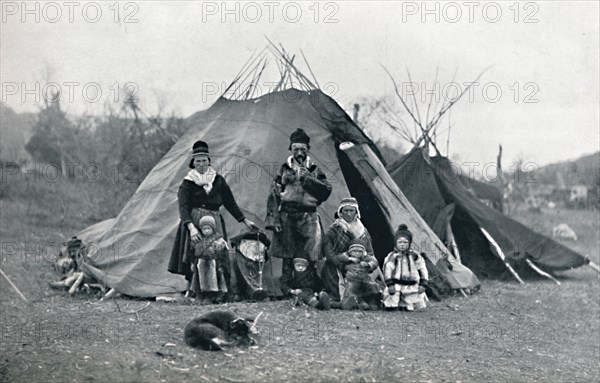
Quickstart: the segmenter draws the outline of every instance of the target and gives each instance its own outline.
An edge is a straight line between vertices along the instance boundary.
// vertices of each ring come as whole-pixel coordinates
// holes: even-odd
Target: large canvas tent
[[[81,232],[79,236],[90,244],[90,254],[82,269],[116,291],[134,296],[147,297],[182,291],[186,286],[183,276],[167,273],[167,265],[179,221],[177,191],[187,171],[192,143],[199,139],[209,142],[212,164],[227,181],[243,213],[259,226],[264,227],[267,198],[271,182],[279,166],[288,156],[289,135],[297,128],[303,128],[311,138],[310,156],[325,172],[333,187],[332,195],[318,209],[325,230],[331,224],[339,202],[344,196],[353,195],[358,199],[364,223],[371,232],[377,257],[381,261],[393,245],[393,232],[400,223],[406,223],[414,233],[414,243],[427,257],[450,287],[457,289],[475,287],[479,282],[472,272],[450,256],[443,244],[413,208],[386,171],[376,148],[338,104],[299,72],[288,55],[276,50],[282,75],[279,85],[274,91],[258,97],[252,97],[255,87],[246,87],[244,91],[236,91],[236,83],[243,78],[241,73],[223,95],[209,108],[186,119],[189,129],[151,171],[116,218],[99,223]],[[229,236],[237,234],[242,228],[227,212],[223,212]],[[260,59],[254,68],[254,85],[267,62]],[[289,74],[295,74],[295,84]]]
[[[533,269],[537,272],[544,271],[558,271],[574,268],[589,263],[588,259],[553,240],[530,229],[481,202],[469,189],[469,185],[464,184],[464,176],[459,175],[448,159],[440,155],[430,158],[425,148],[415,147],[406,155],[388,167],[390,174],[412,204],[428,224],[436,229],[436,234],[447,242],[455,239],[462,262],[480,276],[492,277],[500,275],[511,268],[522,276]]]

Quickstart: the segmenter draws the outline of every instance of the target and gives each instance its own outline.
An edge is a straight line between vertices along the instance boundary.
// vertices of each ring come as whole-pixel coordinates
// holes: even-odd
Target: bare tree
[[[385,122],[406,140],[416,146],[420,146],[422,142],[427,147],[432,146],[437,154],[441,154],[436,144],[436,138],[439,133],[439,129],[442,120],[450,110],[469,90],[474,83],[476,83],[487,70],[487,68],[479,74],[476,79],[463,89],[456,97],[448,99],[444,98],[441,102],[437,99],[434,94],[429,94],[429,99],[423,99],[425,106],[421,105],[415,96],[415,92],[411,92],[411,100],[402,94],[396,81],[392,75],[385,66],[381,65],[384,70],[387,74],[392,82],[395,94],[403,109],[408,115],[413,125],[412,129],[408,129],[407,124],[399,124],[391,119]],[[395,116],[400,119],[398,111],[388,110],[387,116]],[[410,84],[414,84],[410,73],[407,69],[407,76]],[[437,84],[438,74],[437,69],[433,83]],[[456,75],[456,71],[451,81],[454,82]],[[448,137],[447,150],[449,150],[449,139]],[[426,110],[422,114],[422,108]],[[451,126],[449,125],[448,132]]]

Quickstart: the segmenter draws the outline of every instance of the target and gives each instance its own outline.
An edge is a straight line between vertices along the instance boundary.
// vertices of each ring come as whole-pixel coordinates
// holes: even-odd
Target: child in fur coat
[[[330,310],[330,300],[328,294],[321,290],[321,282],[319,278],[316,274],[316,269],[309,267],[309,261],[301,258],[293,258],[293,270],[284,273],[280,279],[281,289],[285,295],[294,297],[295,301],[298,305],[302,302],[314,308],[322,310]]]
[[[386,309],[391,310],[402,308],[408,311],[412,311],[425,308],[427,299],[425,293],[425,289],[428,283],[428,272],[424,260],[421,255],[409,248],[412,242],[412,234],[406,225],[401,224],[398,228],[394,236],[395,240],[395,249],[385,258],[383,270],[386,287],[383,294],[384,305]]]
[[[228,247],[223,237],[216,232],[216,226],[215,219],[211,216],[206,215],[199,220],[200,240],[194,242],[194,250],[195,260],[192,265],[193,276],[191,289],[197,296],[201,300],[201,304],[211,304],[227,293],[227,281],[226,276],[228,257]]]
[[[378,263],[375,257],[368,254],[362,241],[354,238],[351,242],[347,252],[341,258],[347,257],[348,262],[345,266],[346,288],[342,302],[342,309],[349,310],[357,308],[364,310],[378,310],[381,300],[381,287],[371,278],[371,273],[378,268]]]

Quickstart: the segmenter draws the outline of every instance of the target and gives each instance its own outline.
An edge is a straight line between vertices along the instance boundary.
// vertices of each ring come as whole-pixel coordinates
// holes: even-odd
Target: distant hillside
[[[600,152],[584,156],[572,161],[568,161],[547,165],[539,169],[536,177],[542,184],[553,184],[559,187],[563,186],[567,187],[578,184],[590,186],[598,185],[600,182]]]
[[[0,160],[16,161],[27,160],[31,158],[24,148],[31,135],[31,131],[37,114],[31,113],[16,113],[9,107],[0,103]]]

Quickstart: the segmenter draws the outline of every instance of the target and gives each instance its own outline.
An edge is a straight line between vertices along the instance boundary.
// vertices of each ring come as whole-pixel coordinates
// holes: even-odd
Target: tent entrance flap
[[[385,222],[392,232],[400,224],[405,223],[413,232],[413,246],[415,250],[426,254],[435,265],[449,253],[445,246],[426,223],[421,218],[385,170],[382,164],[368,146],[364,144],[356,145],[349,143],[343,143],[340,147],[352,162],[370,190],[377,198],[378,203],[385,207],[382,211],[385,216]],[[381,228],[382,222],[378,222]]]
[[[464,210],[461,205],[457,205],[450,223],[455,242],[460,250],[461,258],[461,262],[468,267],[479,276],[490,278],[498,277],[506,272],[506,268],[504,264],[491,250],[487,239],[479,229],[479,227]]]
[[[339,149],[337,151],[339,164],[351,196],[357,199],[360,209],[362,222],[367,227],[372,238],[372,243],[376,257],[381,264],[386,255],[393,249],[393,229],[390,225],[382,206],[378,203],[378,199],[372,190],[374,186],[370,179],[365,179],[361,173],[345,152]],[[370,174],[367,169],[362,173]],[[376,175],[374,168],[373,171],[373,176]]]

